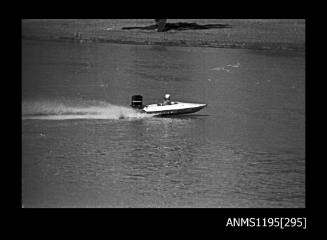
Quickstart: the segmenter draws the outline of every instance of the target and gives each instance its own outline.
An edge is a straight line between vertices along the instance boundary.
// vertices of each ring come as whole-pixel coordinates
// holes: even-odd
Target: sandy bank
[[[212,47],[262,49],[305,50],[305,20],[248,20],[226,19],[168,19],[168,23],[194,23],[202,29],[183,28],[185,29],[172,29],[166,32],[158,32],[150,27],[154,24],[154,19],[117,19],[95,20],[22,20],[22,39],[46,40],[86,42],[97,42],[156,45],[177,46]]]

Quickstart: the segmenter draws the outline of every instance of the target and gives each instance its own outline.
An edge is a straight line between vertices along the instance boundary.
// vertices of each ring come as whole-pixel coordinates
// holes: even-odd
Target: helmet
[[[170,94],[165,94],[164,99],[166,100],[170,100]]]

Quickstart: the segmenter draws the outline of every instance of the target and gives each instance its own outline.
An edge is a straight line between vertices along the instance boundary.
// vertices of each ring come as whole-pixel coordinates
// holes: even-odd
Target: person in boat
[[[171,103],[170,98],[170,94],[165,94],[163,104],[162,103],[163,106],[168,105],[172,104]]]

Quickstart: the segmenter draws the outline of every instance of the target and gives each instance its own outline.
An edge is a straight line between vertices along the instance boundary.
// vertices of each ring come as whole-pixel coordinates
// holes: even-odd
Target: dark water
[[[287,52],[177,47],[145,46],[110,44],[89,44],[31,41],[23,40],[22,46],[22,201],[25,207],[305,207],[305,54],[300,52]],[[157,118],[136,113],[128,107],[132,94],[142,94],[146,104],[160,101],[166,92],[170,93],[173,100],[207,103],[208,107],[197,114],[174,118]]]

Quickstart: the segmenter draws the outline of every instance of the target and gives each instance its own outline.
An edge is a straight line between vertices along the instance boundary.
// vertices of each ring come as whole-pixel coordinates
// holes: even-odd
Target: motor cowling
[[[143,97],[140,95],[133,95],[132,98],[131,102],[131,106],[132,108],[141,109],[143,108]]]

